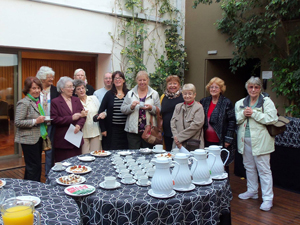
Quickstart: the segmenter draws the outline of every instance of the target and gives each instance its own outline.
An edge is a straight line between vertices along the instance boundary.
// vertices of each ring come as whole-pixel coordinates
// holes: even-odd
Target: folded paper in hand
[[[82,140],[83,134],[80,130],[78,133],[75,134],[74,132],[75,128],[76,127],[72,124],[70,124],[70,126],[65,135],[64,139],[66,140],[77,147],[78,149],[80,146],[80,144]]]

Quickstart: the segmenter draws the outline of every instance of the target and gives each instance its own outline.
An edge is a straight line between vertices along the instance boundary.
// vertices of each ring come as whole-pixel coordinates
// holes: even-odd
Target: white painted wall
[[[97,87],[101,87],[102,83],[102,71],[124,70],[124,62],[119,53],[123,47],[113,42],[109,34],[118,32],[120,20],[116,15],[131,16],[131,13],[126,10],[124,6],[125,0],[25,0],[0,0],[0,47],[9,47],[30,49],[87,53],[98,54],[103,61],[98,60],[97,71]],[[148,18],[147,26],[150,32],[155,27],[155,23],[157,12],[151,8],[151,4],[144,0],[143,5],[145,9],[144,13],[136,12],[139,18]],[[159,28],[157,33],[151,34],[150,38],[156,38],[157,41],[156,46],[158,53],[163,54],[164,38],[164,28],[158,23]],[[154,72],[155,58],[147,55],[143,55],[145,60],[148,72]],[[171,0],[171,3],[178,7],[184,15],[185,5],[183,0]],[[149,46],[149,42],[145,41],[144,46],[146,50]],[[162,19],[169,19],[168,14]],[[125,44],[125,40],[119,41]]]

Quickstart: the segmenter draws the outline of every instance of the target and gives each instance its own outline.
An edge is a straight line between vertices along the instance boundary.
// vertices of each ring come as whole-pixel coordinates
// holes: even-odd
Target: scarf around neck
[[[35,98],[28,93],[27,95],[31,100],[35,102],[40,114],[40,115],[45,116],[45,113],[40,103],[40,102],[39,98]],[[47,130],[47,125],[45,123],[41,123],[40,126],[40,132],[43,139],[46,139],[47,135],[48,135]]]

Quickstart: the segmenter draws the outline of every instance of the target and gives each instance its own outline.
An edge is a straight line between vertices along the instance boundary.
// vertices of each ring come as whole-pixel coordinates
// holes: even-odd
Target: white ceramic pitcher
[[[193,154],[196,161],[194,159],[191,169],[191,171],[195,171],[192,174],[193,179],[193,183],[207,182],[210,178],[210,172],[212,167],[214,166],[216,159],[215,155],[211,153],[209,153],[205,150],[201,149],[197,149],[191,154]],[[211,166],[208,166],[207,160],[207,156],[210,155],[213,157],[213,162]]]
[[[224,166],[226,163],[229,157],[229,153],[230,154],[228,150],[224,148],[222,150],[222,146],[212,145],[207,148],[204,149],[209,151],[207,152],[214,154],[216,158],[213,166],[213,157],[209,155],[208,160],[207,158],[208,166],[211,167],[211,177],[219,176],[223,175],[224,171]],[[228,153],[227,156],[227,157],[223,164],[221,157],[221,151],[225,151]]]
[[[184,153],[177,153],[175,156],[174,160],[175,164],[172,174],[174,182],[174,187],[172,188],[179,189],[189,189],[192,183],[191,175],[192,175],[188,165],[188,156]]]
[[[168,195],[172,192],[173,188],[173,180],[172,176],[170,172],[170,162],[168,158],[164,157],[159,157],[151,161],[155,164],[156,168],[155,172],[151,181],[151,188],[154,194],[159,195]],[[175,178],[177,176],[178,172],[175,174]]]

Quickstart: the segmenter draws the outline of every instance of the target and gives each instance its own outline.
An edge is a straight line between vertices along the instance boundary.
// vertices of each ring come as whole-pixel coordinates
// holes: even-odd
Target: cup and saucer
[[[139,181],[138,181],[135,183],[139,186],[146,187],[146,186],[150,186],[151,185],[151,181],[147,181],[146,183],[142,183]]]
[[[100,187],[104,189],[109,189],[107,190],[119,188],[122,185],[118,182],[117,182],[115,177],[111,176],[107,176],[103,179],[105,180],[99,184]]]

